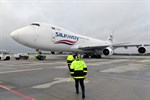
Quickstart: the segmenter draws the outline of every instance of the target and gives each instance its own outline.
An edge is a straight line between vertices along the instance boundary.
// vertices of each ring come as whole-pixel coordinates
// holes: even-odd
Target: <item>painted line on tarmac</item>
[[[73,82],[75,80],[72,78],[54,78],[54,81],[49,83],[42,84],[40,85],[32,86],[32,88],[40,89],[44,89],[49,88],[53,85],[60,83],[69,82]],[[88,83],[89,81],[90,80],[85,80],[85,83]]]
[[[124,66],[123,66],[112,68],[107,69],[103,70],[99,71],[101,72],[110,73],[122,73],[130,71],[136,71],[146,69],[145,67],[141,66],[140,66],[137,64],[132,64]]]
[[[150,62],[150,60],[142,60],[138,62],[144,62],[142,63],[149,62]]]
[[[57,66],[53,68],[57,69],[68,69],[68,68],[67,64],[66,66]]]
[[[107,64],[115,63],[128,61],[130,60],[124,59],[126,60],[122,59],[120,60],[115,60],[104,62],[93,62],[87,63],[87,65],[92,66],[100,65]]]
[[[21,72],[30,71],[42,70],[44,68],[37,68],[33,69],[28,69],[20,70],[8,71],[0,72],[0,74],[4,74],[13,73]]]
[[[2,88],[12,93],[20,96],[26,99],[31,100],[36,100],[34,98],[20,92],[13,90],[10,88],[6,87],[2,85],[0,85],[0,88]]]

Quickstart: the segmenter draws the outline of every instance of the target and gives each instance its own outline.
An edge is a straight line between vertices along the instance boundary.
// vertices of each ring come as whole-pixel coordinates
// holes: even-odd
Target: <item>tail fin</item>
[[[112,34],[110,34],[107,39],[108,42],[113,43],[113,37],[114,33]]]

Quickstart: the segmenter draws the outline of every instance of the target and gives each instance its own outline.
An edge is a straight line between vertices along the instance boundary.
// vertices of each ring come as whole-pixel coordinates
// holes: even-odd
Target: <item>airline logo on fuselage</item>
[[[76,36],[66,34],[62,33],[56,32],[56,35],[54,36],[59,37],[71,39],[78,41],[78,37]]]
[[[57,45],[59,43],[70,45],[73,45],[78,41],[79,37],[72,35],[62,33],[58,32],[56,32],[55,35],[56,37],[60,37],[65,38],[57,41],[56,40]]]

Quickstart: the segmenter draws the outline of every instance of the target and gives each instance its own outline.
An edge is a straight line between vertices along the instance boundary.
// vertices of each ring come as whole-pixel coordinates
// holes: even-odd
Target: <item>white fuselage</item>
[[[107,41],[104,41],[92,38],[89,37],[76,34],[67,30],[66,29],[51,25],[43,23],[34,23],[30,25],[17,30],[11,33],[11,37],[16,41],[24,45],[32,48],[37,49],[48,51],[65,52],[72,52],[81,51],[85,52],[83,50],[79,49],[77,49],[81,46],[84,47],[82,46],[93,45],[103,45],[101,46],[107,45],[111,45],[111,43]]]

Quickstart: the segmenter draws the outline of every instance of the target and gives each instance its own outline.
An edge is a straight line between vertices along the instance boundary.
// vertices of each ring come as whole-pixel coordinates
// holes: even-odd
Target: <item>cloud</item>
[[[114,42],[149,42],[150,44],[149,20],[150,16],[149,15],[149,1],[147,0],[106,0],[85,0],[81,1],[77,0],[54,0],[18,0],[2,0],[1,3],[1,14],[0,12],[1,19],[1,23],[0,30],[1,28],[0,37],[0,49],[7,49],[15,51],[28,51],[32,50],[17,43],[13,40],[10,37],[10,33],[15,30],[19,28],[30,24],[33,22],[43,22],[53,24],[57,26],[63,27],[78,34],[85,35],[96,38],[105,40],[110,33],[114,30],[115,32],[115,38]]]

